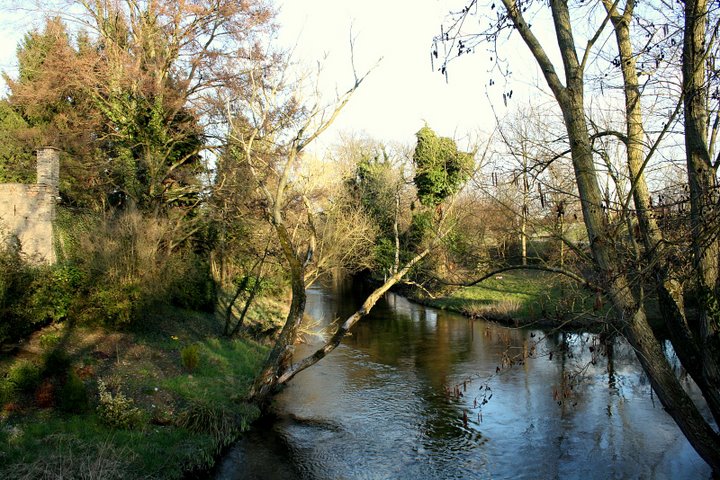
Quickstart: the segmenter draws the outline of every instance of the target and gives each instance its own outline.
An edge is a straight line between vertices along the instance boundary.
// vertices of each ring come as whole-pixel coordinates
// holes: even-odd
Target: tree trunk
[[[554,26],[565,74],[565,85],[561,82],[550,59],[524,19],[520,10],[514,0],[502,0],[510,18],[538,63],[561,109],[569,139],[572,160],[586,228],[599,282],[604,285],[616,311],[621,316],[619,326],[633,347],[660,400],[696,450],[716,471],[720,471],[720,438],[706,422],[675,376],[659,343],[651,331],[642,306],[634,299],[627,273],[618,258],[601,205],[602,196],[597,179],[585,114],[584,105],[583,65],[578,61],[567,2],[560,0],[550,0]]]
[[[277,234],[285,257],[289,265],[291,280],[291,304],[285,323],[279,337],[276,341],[265,362],[261,372],[257,375],[248,395],[250,400],[263,405],[277,389],[279,377],[291,363],[293,351],[299,328],[304,317],[306,301],[305,281],[305,267],[303,261],[300,259],[280,215],[277,210],[271,220]]]
[[[293,278],[292,285],[292,298],[289,312],[279,338],[275,343],[265,362],[263,369],[257,376],[249,393],[249,399],[261,405],[265,404],[272,394],[276,392],[278,387],[278,379],[291,363],[295,343],[299,327],[303,319],[306,301],[306,295],[304,283]]]
[[[385,281],[385,283],[370,294],[363,303],[362,307],[349,317],[338,328],[329,340],[320,348],[311,355],[306,357],[295,363],[285,370],[278,380],[279,385],[287,383],[296,375],[303,370],[313,365],[319,361],[338,346],[344,337],[354,325],[366,315],[367,315],[376,303],[386,292],[406,275],[414,265],[420,261],[429,253],[430,249],[425,249],[391,277]]]
[[[630,175],[632,194],[639,228],[642,235],[647,263],[652,266],[661,313],[670,334],[672,344],[683,365],[702,391],[714,415],[716,422],[720,423],[720,393],[717,383],[707,378],[703,368],[701,351],[697,346],[685,317],[683,292],[680,283],[673,277],[672,268],[668,260],[667,244],[663,240],[663,236],[652,213],[649,191],[644,177],[645,157],[644,147],[645,135],[641,105],[641,97],[636,66],[636,56],[633,52],[629,29],[633,17],[634,1],[628,1],[622,15],[610,0],[602,0],[613,24],[619,52],[624,85],[627,134],[626,143],[628,168]]]
[[[685,22],[683,52],[683,79],[686,157],[691,209],[691,228],[697,297],[700,308],[699,322],[694,328],[699,344],[702,373],[714,390],[716,399],[720,399],[720,325],[719,282],[720,240],[711,224],[718,204],[717,176],[709,153],[707,129],[706,57],[707,59],[706,28],[708,9],[707,0],[686,0],[685,5]],[[720,424],[720,406],[711,404],[716,420]]]
[[[400,248],[399,229],[398,225],[399,221],[400,209],[400,191],[398,186],[396,190],[395,199],[395,208],[393,226],[393,230],[395,246],[393,267],[391,273],[393,275],[397,273],[399,269],[400,257]]]

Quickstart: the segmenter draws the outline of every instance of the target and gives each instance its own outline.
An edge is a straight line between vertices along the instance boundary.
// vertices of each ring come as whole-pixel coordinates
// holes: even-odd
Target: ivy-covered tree
[[[426,125],[416,133],[417,142],[413,158],[416,169],[414,181],[418,191],[418,197],[423,206],[436,207],[446,198],[457,192],[470,175],[473,165],[473,154],[465,152],[458,151],[456,143],[451,139],[446,137],[438,137],[432,129]]]

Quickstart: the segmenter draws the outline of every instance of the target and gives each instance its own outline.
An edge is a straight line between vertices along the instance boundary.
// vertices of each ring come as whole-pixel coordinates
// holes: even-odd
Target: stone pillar
[[[36,183],[50,188],[53,195],[57,197],[59,193],[59,151],[56,147],[46,146],[37,149],[37,178]]]

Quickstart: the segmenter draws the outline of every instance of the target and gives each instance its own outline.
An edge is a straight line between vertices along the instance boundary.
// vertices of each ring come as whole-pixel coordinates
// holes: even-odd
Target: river
[[[271,479],[513,479],[517,478],[648,479],[709,479],[711,473],[658,402],[627,343],[616,339],[606,347],[595,334],[549,334],[541,330],[511,329],[414,304],[397,295],[387,294],[336,350],[318,364],[299,374],[275,400],[276,415],[255,425],[221,461],[214,475],[218,480]],[[307,313],[322,324],[348,316],[362,299],[313,287],[308,292]],[[303,345],[300,354],[312,347]]]

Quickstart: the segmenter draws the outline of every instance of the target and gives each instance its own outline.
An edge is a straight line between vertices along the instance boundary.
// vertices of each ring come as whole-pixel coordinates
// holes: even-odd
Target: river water
[[[258,424],[224,457],[216,471],[216,479],[323,479],[550,479],[557,478],[608,479],[709,479],[711,473],[657,401],[630,348],[620,340],[603,342],[594,334],[549,334],[540,330],[511,329],[414,304],[397,295],[388,294],[336,349],[318,364],[299,374],[274,402],[277,415]],[[309,289],[307,313],[324,325],[351,314],[363,299],[322,289]],[[299,350],[308,352],[312,345],[305,345]]]

